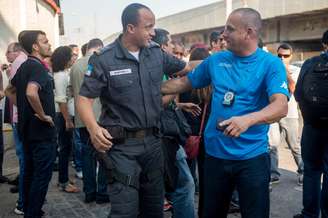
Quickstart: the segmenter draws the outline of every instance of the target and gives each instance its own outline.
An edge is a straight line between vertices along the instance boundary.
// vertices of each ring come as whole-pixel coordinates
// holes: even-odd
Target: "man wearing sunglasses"
[[[223,30],[219,32],[217,31],[215,31],[210,34],[210,45],[212,54],[226,49],[227,45],[226,42],[223,37]]]
[[[292,57],[292,48],[288,43],[283,43],[278,47],[277,52],[278,57],[282,60],[286,68],[288,84],[288,88],[291,95],[290,99],[288,103],[288,113],[286,117],[280,120],[278,124],[272,124],[280,127],[278,128],[273,128],[274,132],[278,140],[271,140],[270,146],[271,168],[271,184],[279,183],[280,179],[280,173],[278,170],[278,151],[277,147],[280,143],[280,134],[285,140],[289,148],[292,152],[295,161],[298,167],[297,174],[298,172],[298,184],[302,186],[303,180],[303,162],[301,156],[300,142],[299,129],[299,120],[297,104],[293,95],[298,77],[300,72],[300,68],[290,64]]]

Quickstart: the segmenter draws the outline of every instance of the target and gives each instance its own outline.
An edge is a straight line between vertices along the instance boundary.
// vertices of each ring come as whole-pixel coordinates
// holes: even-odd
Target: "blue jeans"
[[[68,173],[69,165],[69,159],[72,149],[72,130],[66,130],[65,123],[65,121],[62,114],[57,112],[55,121],[58,137],[58,142],[59,152],[58,157],[59,155],[58,170],[58,181],[60,185],[64,187],[68,184],[69,180],[69,171]]]
[[[24,177],[24,152],[23,145],[19,137],[17,127],[17,123],[13,123],[12,125],[13,131],[13,135],[16,148],[16,154],[18,158],[19,162],[19,195],[17,203],[18,203],[17,207],[21,209],[22,207],[23,209],[23,203],[24,193],[23,189],[24,183],[23,181]]]
[[[302,157],[304,162],[304,169],[303,192],[303,209],[302,213],[305,218],[318,218],[320,211],[321,206],[321,218],[328,218],[328,143],[327,138],[328,132],[328,128],[322,129],[316,128],[306,123],[303,128],[301,144],[302,153]],[[322,188],[321,185],[321,177],[323,173],[323,177]]]
[[[41,215],[41,211],[47,192],[49,183],[51,179],[52,175],[53,165],[55,157],[56,145],[55,141],[45,141],[43,142],[36,142],[24,143],[24,159],[25,163],[24,174],[24,209],[25,217],[34,218],[40,218],[42,214]]]
[[[225,160],[206,155],[204,166],[204,195],[203,218],[225,218],[227,215],[233,191],[236,188],[239,194],[239,200],[242,218],[269,218],[269,192],[270,170],[270,162],[269,155],[266,153],[247,160]]]
[[[81,141],[82,148],[81,153],[82,151],[82,162],[83,184],[83,190],[87,198],[88,197],[94,197],[98,200],[108,199],[108,193],[107,189],[108,181],[107,175],[104,167],[100,163],[99,165],[98,176],[96,170],[97,166],[97,162],[94,153],[94,149],[89,138],[89,134],[86,128],[79,128],[80,137]]]
[[[83,144],[80,138],[79,128],[75,128],[73,131],[74,150],[75,169],[77,172],[81,172],[82,170],[82,148]]]
[[[167,193],[167,198],[172,202],[173,208],[173,218],[195,218],[195,210],[194,206],[195,202],[194,203],[195,187],[194,180],[192,176],[188,165],[186,161],[186,155],[184,150],[181,146],[177,152],[176,157],[176,164],[178,168],[179,172],[178,177],[177,186],[174,192]]]

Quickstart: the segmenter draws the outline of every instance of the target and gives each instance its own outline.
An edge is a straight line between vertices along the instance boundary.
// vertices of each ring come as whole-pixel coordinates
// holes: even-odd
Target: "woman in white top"
[[[55,101],[57,106],[56,121],[56,125],[58,137],[59,155],[58,153],[59,158],[58,169],[59,172],[58,181],[60,189],[66,192],[72,193],[79,192],[79,190],[74,184],[70,184],[69,179],[68,167],[69,163],[69,157],[72,150],[72,131],[74,127],[72,117],[69,112],[74,106],[69,89],[69,69],[73,62],[72,58],[73,56],[71,48],[67,46],[62,46],[55,49],[51,58],[53,73],[54,73],[55,93]]]

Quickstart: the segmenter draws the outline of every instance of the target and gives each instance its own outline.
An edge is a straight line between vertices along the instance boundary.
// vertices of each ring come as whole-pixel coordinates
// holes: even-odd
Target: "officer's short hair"
[[[123,11],[121,18],[121,20],[123,28],[123,32],[125,32],[128,24],[137,25],[139,20],[139,10],[144,8],[150,11],[151,11],[148,7],[142,4],[138,3],[135,3],[128,5]]]
[[[37,39],[39,35],[46,35],[45,32],[44,32],[40,30],[25,30],[21,32],[20,32],[18,36],[18,38],[19,42],[25,51],[29,54],[33,53],[32,52],[32,48],[33,44],[37,43]]]
[[[280,44],[277,50],[277,53],[279,49],[290,50],[292,54],[293,52],[292,46],[287,43],[283,43],[281,44]]]
[[[328,30],[326,31],[325,32],[322,37],[322,43],[328,45]]]
[[[91,49],[92,48],[97,48],[102,47],[104,46],[102,40],[101,40],[98,38],[93,38],[95,39],[91,39],[88,43],[87,46],[87,50]]]
[[[169,39],[168,35],[170,34],[167,30],[159,28],[156,28],[155,31],[155,35],[152,39],[153,41],[157,43],[161,46],[163,45],[167,45],[169,41]]]

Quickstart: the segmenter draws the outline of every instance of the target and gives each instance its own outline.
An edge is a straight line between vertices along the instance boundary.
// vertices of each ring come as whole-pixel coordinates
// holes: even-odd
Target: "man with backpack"
[[[320,209],[321,206],[321,218],[328,218],[328,142],[326,139],[328,132],[328,47],[328,30],[323,34],[322,41],[324,51],[321,55],[309,59],[303,64],[294,95],[299,104],[304,120],[304,125],[302,134],[301,147],[302,158],[304,162],[303,198],[303,208],[302,213],[294,216],[294,218],[315,218],[319,217]],[[322,188],[321,185],[321,176],[323,174]]]

